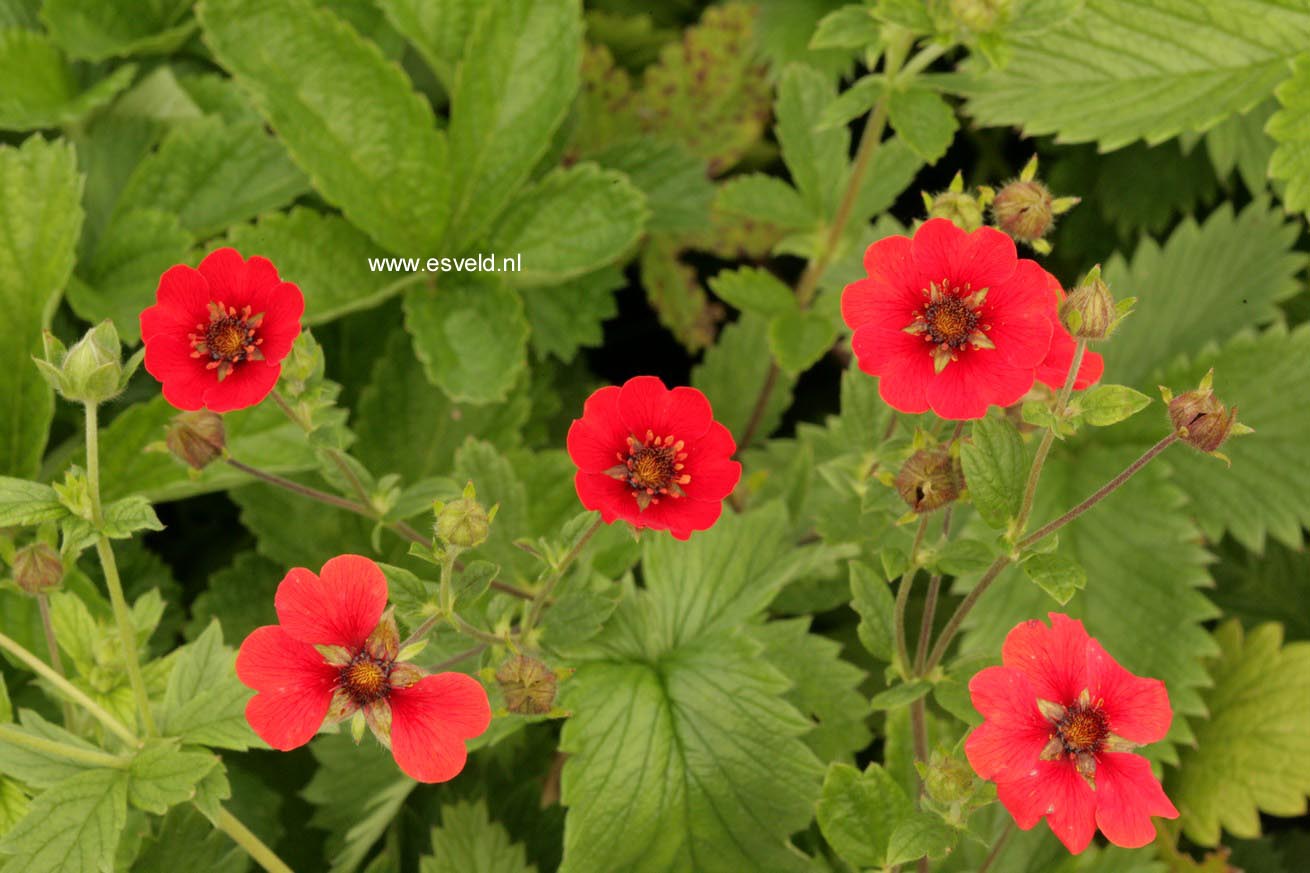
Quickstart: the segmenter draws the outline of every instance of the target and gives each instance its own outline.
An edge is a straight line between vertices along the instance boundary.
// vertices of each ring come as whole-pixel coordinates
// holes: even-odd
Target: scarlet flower
[[[276,385],[282,362],[300,333],[304,299],[297,285],[280,280],[276,268],[267,259],[256,256],[247,261],[233,248],[220,248],[203,259],[198,269],[176,264],[161,275],[154,304],[140,315],[141,333],[146,347],[145,368],[162,383],[165,400],[181,410],[207,409],[219,413],[249,407],[262,401]]]
[[[926,221],[912,237],[894,236],[877,241],[866,252],[864,262],[868,277],[846,286],[842,299],[843,318],[854,331],[852,345],[862,370],[879,378],[879,393],[890,406],[909,414],[931,410],[946,419],[975,419],[984,416],[989,405],[1007,406],[1018,401],[1034,385],[1035,371],[1048,355],[1057,314],[1045,271],[1031,260],[1018,259],[1012,238],[987,226],[967,233],[945,218]]]
[[[280,624],[257,628],[242,643],[236,662],[237,678],[258,693],[247,704],[246,717],[253,730],[273,748],[286,751],[307,744],[324,722],[335,723],[361,712],[378,740],[392,751],[399,768],[416,780],[429,783],[449,781],[463,769],[467,755],[464,742],[485,732],[490,720],[489,701],[481,683],[466,674],[451,672],[427,675],[415,665],[397,661],[400,641],[394,619],[384,611],[388,595],[386,578],[376,563],[358,555],[343,555],[327,561],[319,576],[304,568],[293,568],[280,583],[274,599]]]
[[[1059,304],[1065,300],[1066,295],[1058,280],[1047,272],[1047,284],[1056,302],[1056,317],[1052,320],[1053,329],[1050,348],[1046,357],[1038,367],[1036,373],[1037,380],[1057,390],[1063,387],[1076,350],[1075,340],[1058,316]],[[1084,390],[1100,379],[1104,369],[1103,356],[1088,349],[1085,353],[1073,387],[1077,390]]]
[[[638,375],[621,386],[607,386],[596,391],[586,400],[582,418],[574,420],[567,436],[568,453],[579,469],[574,480],[579,499],[588,509],[599,510],[606,524],[620,518],[639,529],[669,530],[677,539],[688,540],[692,531],[708,529],[719,518],[723,501],[738,483],[742,466],[731,459],[737,447],[728,429],[714,419],[710,402],[700,391],[689,387],[666,388],[660,378]]]
[[[1085,630],[1080,621],[1052,612],[1050,627],[1035,619],[1017,625],[1008,635],[1002,648],[1003,666],[986,668],[974,676],[969,685],[973,703],[986,720],[968,736],[964,750],[978,776],[996,782],[998,797],[1021,829],[1028,830],[1044,817],[1053,833],[1076,855],[1086,848],[1098,826],[1112,844],[1132,848],[1144,846],[1156,838],[1151,816],[1176,818],[1178,813],[1151,772],[1148,760],[1129,751],[1164,738],[1173,717],[1165,686],[1160,680],[1137,677],[1123,668]]]

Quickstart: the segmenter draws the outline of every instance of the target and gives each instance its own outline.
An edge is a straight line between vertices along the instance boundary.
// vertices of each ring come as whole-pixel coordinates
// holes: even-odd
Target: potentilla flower
[[[999,798],[1021,829],[1032,829],[1042,818],[1068,849],[1075,854],[1085,850],[1098,826],[1111,843],[1130,848],[1145,846],[1156,837],[1152,816],[1176,818],[1179,813],[1164,793],[1147,760],[1130,750],[1164,738],[1173,716],[1163,681],[1135,676],[1119,665],[1085,630],[1080,621],[1051,612],[1051,627],[1036,619],[1017,625],[1008,635],[1002,648],[1003,666],[985,668],[969,682],[973,703],[986,720],[969,735],[964,748],[971,765],[982,778],[995,781]]]
[[[586,400],[582,418],[574,420],[567,437],[568,453],[579,469],[574,480],[579,498],[588,509],[599,510],[606,524],[621,518],[639,529],[669,530],[675,538],[686,540],[692,531],[710,528],[721,514],[722,500],[730,494],[740,478],[741,465],[731,459],[737,447],[728,429],[714,419],[710,403],[700,391],[687,387],[666,388],[660,378],[638,375],[620,387],[610,386],[597,390]]]
[[[1050,274],[1046,273],[1047,284],[1056,302],[1056,315],[1052,322],[1052,336],[1049,351],[1037,369],[1036,374],[1037,380],[1057,390],[1063,387],[1076,352],[1076,342],[1058,315],[1059,306],[1066,300],[1066,294],[1058,280]],[[1075,390],[1084,390],[1100,379],[1104,369],[1103,356],[1088,349],[1085,353],[1073,386]]]
[[[303,568],[293,568],[281,582],[274,598],[280,624],[257,628],[242,643],[235,666],[240,681],[258,692],[247,704],[246,717],[254,731],[272,747],[285,751],[307,744],[324,722],[335,723],[360,713],[378,740],[391,750],[399,767],[418,782],[445,782],[460,773],[466,761],[465,741],[483,734],[491,720],[487,694],[476,678],[452,672],[429,675],[413,664],[397,661],[400,644],[396,623],[386,608],[388,593],[385,576],[374,561],[352,554],[329,559],[318,576]]]
[[[279,379],[281,363],[300,333],[304,299],[297,285],[280,280],[276,268],[267,259],[256,256],[246,261],[234,248],[221,248],[209,254],[196,269],[181,264],[170,268],[161,276],[154,305],[140,313],[141,333],[146,347],[145,368],[162,383],[164,397],[178,409],[224,412],[256,405],[266,397]]]
[[[926,221],[912,237],[894,236],[877,241],[867,249],[864,262],[868,277],[846,286],[842,299],[843,318],[854,331],[852,345],[862,370],[879,378],[879,393],[890,406],[907,413],[933,412],[947,419],[983,418],[989,405],[1007,406],[1018,401],[1033,386],[1036,369],[1048,355],[1057,315],[1046,272],[1033,261],[1018,258],[1013,240],[995,229],[986,227],[967,233],[945,218]]]

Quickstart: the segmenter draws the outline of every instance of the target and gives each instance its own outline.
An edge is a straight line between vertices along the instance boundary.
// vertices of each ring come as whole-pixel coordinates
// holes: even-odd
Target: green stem
[[[899,581],[894,610],[893,623],[897,656],[902,677],[908,679],[910,675],[911,663],[908,652],[905,618],[909,596],[918,568],[918,552],[925,536],[928,523],[928,515],[922,515],[920,519],[909,557],[909,565]]]
[[[130,729],[68,680],[54,671],[51,667],[16,641],[0,632],[0,648],[7,651],[47,681],[66,698],[78,704],[108,729],[130,746],[136,747],[140,741]]]
[[[1007,820],[1006,826],[994,844],[980,867],[978,868],[977,873],[986,873],[997,859],[1013,834],[1015,830],[1015,825],[1013,820]]]
[[[509,638],[487,632],[475,627],[457,614],[451,612],[447,617],[450,622],[461,634],[491,645],[504,645],[509,642]]]
[[[454,655],[447,659],[431,667],[431,671],[439,671],[454,665],[479,654],[487,648],[489,644],[483,643],[479,644]]]
[[[12,725],[0,724],[0,742],[15,746],[27,748],[40,753],[59,757],[91,767],[124,769],[130,765],[130,758],[113,755],[97,750],[91,750],[29,734]]]
[[[604,524],[603,519],[597,518],[590,528],[586,531],[565,556],[533,598],[521,632],[523,638],[534,628],[555,588],[573,562],[577,559],[583,549]]]
[[[246,853],[268,873],[295,873],[292,869],[284,862],[264,843],[239,820],[224,807],[220,807],[217,819],[214,823],[215,827],[237,843]]]
[[[1044,432],[1029,473],[1019,514],[1016,519],[1014,528],[1016,538],[1022,536],[1032,511],[1037,487],[1044,464],[1055,437],[1055,428],[1051,427]],[[1061,423],[1086,350],[1086,339],[1078,339],[1072,362],[1061,390],[1057,397],[1054,413],[1057,428]]]
[[[135,626],[123,590],[111,544],[108,537],[100,532],[96,542],[96,551],[102,566],[120,640],[127,673],[147,736],[156,736],[157,730],[140,664]],[[97,406],[93,403],[85,403],[85,410],[88,487],[92,511],[92,521],[98,533],[104,529],[100,492],[98,446],[98,421]]]
[[[61,676],[66,676],[62,663],[60,652],[51,617],[48,595],[41,593],[36,596],[52,669]],[[64,727],[72,730],[75,713],[71,704],[64,699],[61,703]]]
[[[348,483],[361,503],[368,508],[367,513],[376,518],[376,513],[372,511],[371,498],[367,489],[352,468],[341,451],[335,448],[327,447],[324,451]],[[299,414],[278,391],[273,391],[271,395],[276,403],[290,420],[308,434],[312,431],[311,423],[302,418]]]

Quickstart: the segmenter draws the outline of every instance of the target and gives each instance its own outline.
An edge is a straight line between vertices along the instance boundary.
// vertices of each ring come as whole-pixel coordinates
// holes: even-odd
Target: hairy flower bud
[[[897,491],[914,512],[922,514],[933,511],[957,499],[963,487],[963,477],[957,461],[945,447],[917,450],[904,464],[893,481]]]
[[[1227,461],[1217,450],[1229,437],[1253,432],[1251,428],[1237,421],[1237,407],[1227,408],[1212,392],[1213,368],[1203,378],[1197,389],[1175,396],[1166,388],[1162,388],[1171,422],[1181,439],[1199,450],[1216,456]]]
[[[474,548],[487,540],[490,526],[498,507],[487,510],[477,501],[473,485],[470,481],[464,490],[462,497],[446,504],[435,504],[436,520],[435,531],[438,538],[448,544],[463,549]]]
[[[165,444],[172,454],[196,470],[202,470],[210,463],[223,455],[225,444],[225,430],[221,416],[210,411],[202,410],[183,412],[173,417],[166,430]]]
[[[978,195],[965,192],[962,173],[957,172],[948,189],[933,196],[923,191],[923,199],[928,218],[946,218],[968,233],[974,231],[982,227],[985,208],[991,196],[991,189],[982,189]]]
[[[141,360],[141,354],[135,355],[125,366],[121,358],[121,342],[111,321],[106,320],[92,328],[67,351],[61,342],[48,331],[44,336],[43,357],[33,359],[48,384],[62,396],[72,402],[97,404],[113,398],[121,392]]]
[[[1067,211],[1079,202],[1077,197],[1054,198],[1046,185],[1036,178],[1037,159],[1035,155],[1025,167],[1018,178],[1005,185],[997,192],[991,205],[993,216],[998,227],[1017,241],[1026,243],[1039,252],[1050,252],[1050,246],[1043,238],[1053,227],[1055,216]]]
[[[917,763],[916,767],[920,772],[926,792],[931,799],[944,806],[969,800],[976,795],[982,784],[966,760],[954,756],[939,748],[932,752],[927,764]]]
[[[1130,298],[1120,303],[1116,302],[1107,284],[1102,279],[1099,265],[1091,270],[1082,283],[1072,290],[1060,306],[1060,318],[1073,337],[1094,341],[1108,338],[1122,319],[1131,309],[1134,299]]]
[[[13,567],[14,581],[23,592],[34,596],[48,592],[56,588],[61,584],[64,573],[63,563],[58,552],[47,543],[37,542],[19,549],[13,557]]]
[[[558,681],[555,673],[541,661],[521,655],[517,655],[507,660],[496,669],[495,677],[505,699],[506,707],[510,712],[525,715],[540,715],[550,712],[554,703]]]

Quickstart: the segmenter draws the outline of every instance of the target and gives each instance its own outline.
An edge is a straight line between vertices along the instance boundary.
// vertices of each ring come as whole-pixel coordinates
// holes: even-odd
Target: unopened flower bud
[[[1055,216],[1066,212],[1080,201],[1075,197],[1054,198],[1046,185],[1036,178],[1037,159],[1035,155],[1024,168],[1019,178],[1007,184],[998,191],[991,205],[994,218],[998,227],[1016,240],[1026,243],[1039,252],[1049,252],[1051,246],[1042,239],[1053,227]]]
[[[48,592],[59,587],[63,579],[64,569],[59,553],[47,543],[37,542],[19,549],[15,554],[13,560],[14,581],[23,592],[34,596]]]
[[[1073,337],[1094,341],[1107,339],[1130,309],[1134,301],[1130,299],[1117,304],[1108,286],[1102,279],[1099,264],[1087,276],[1082,283],[1072,290],[1060,306],[1060,318]]]
[[[474,548],[486,541],[497,507],[488,512],[475,498],[475,493],[471,481],[466,487],[462,497],[446,504],[439,504],[435,507],[437,516],[435,530],[437,537],[446,543],[460,548]]]
[[[893,481],[897,491],[914,512],[922,514],[933,511],[957,499],[963,487],[963,477],[957,461],[945,447],[917,450],[904,464]]]
[[[121,357],[121,342],[111,321],[106,320],[92,328],[66,352],[62,343],[48,331],[44,337],[42,358],[34,358],[34,362],[49,385],[67,400],[82,403],[102,403],[120,394],[140,362],[141,355],[134,356],[125,367]]]
[[[977,33],[985,33],[993,30],[1007,20],[1010,12],[1011,0],[951,0],[950,5],[951,13],[956,22],[965,29]]]
[[[974,796],[982,784],[966,761],[938,749],[933,751],[927,765],[917,765],[922,777],[925,790],[930,798],[940,804],[947,805],[967,800]]]
[[[990,196],[990,189],[982,189],[978,195],[964,192],[963,175],[958,171],[947,189],[934,196],[923,191],[923,199],[928,218],[946,218],[969,233],[982,227],[985,208]]]
[[[172,454],[196,470],[202,470],[209,464],[223,455],[225,444],[225,430],[221,416],[208,410],[186,411],[174,416],[166,430],[165,444]]]
[[[1167,389],[1162,389],[1168,408],[1168,413],[1172,424],[1181,439],[1199,450],[1216,456],[1227,461],[1217,450],[1229,437],[1253,432],[1251,428],[1237,421],[1237,407],[1227,408],[1212,392],[1213,374],[1212,369],[1204,377],[1197,389],[1175,396]]]
[[[510,712],[525,715],[540,715],[550,712],[554,704],[558,680],[554,672],[541,661],[521,655],[517,655],[507,660],[496,669],[495,677],[505,699],[506,707]]]

